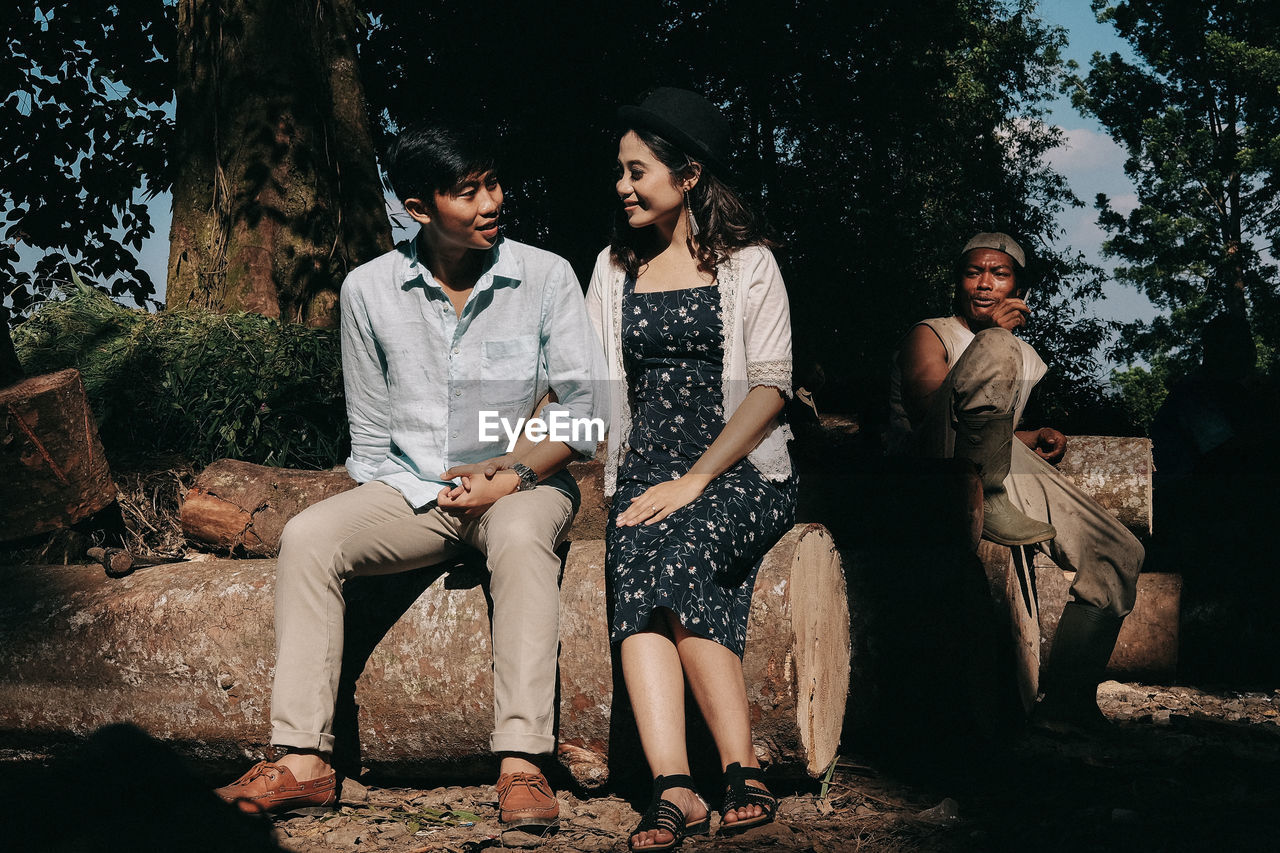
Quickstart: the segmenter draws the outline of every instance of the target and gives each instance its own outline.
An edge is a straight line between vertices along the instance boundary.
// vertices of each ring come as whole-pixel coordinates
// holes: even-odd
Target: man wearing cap
[[[1033,387],[1047,369],[1033,348],[1012,333],[1027,322],[1031,312],[1023,298],[1027,255],[1007,233],[980,233],[963,246],[955,268],[954,315],[920,321],[908,333],[894,361],[891,377],[890,451],[929,457],[970,459],[978,469],[984,492],[983,538],[1009,546],[1033,546],[1047,553],[1060,568],[1076,571],[1071,600],[1063,610],[1035,716],[1042,721],[1097,722],[1103,719],[1096,705],[1096,687],[1113,650],[1122,620],[1132,608],[1145,549],[1123,525],[1051,467],[1066,451],[1066,437],[1054,428],[1014,431]]]

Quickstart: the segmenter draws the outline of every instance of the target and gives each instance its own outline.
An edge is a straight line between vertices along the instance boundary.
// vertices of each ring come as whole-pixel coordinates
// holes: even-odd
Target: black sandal
[[[685,815],[681,809],[669,800],[663,799],[660,794],[671,788],[690,788],[697,795],[692,778],[683,774],[658,776],[654,781],[653,799],[631,836],[652,830],[662,829],[671,833],[673,837],[667,844],[657,843],[636,847],[629,840],[628,845],[632,853],[643,853],[648,850],[657,853],[675,850],[685,837],[708,834],[710,830],[710,809],[700,821],[688,823]]]
[[[765,789],[746,784],[749,780],[764,783],[763,774],[759,768],[745,767],[736,762],[725,768],[723,778],[726,789],[721,816],[719,835],[731,835],[774,821],[778,803],[777,798]],[[731,811],[751,805],[759,806],[762,810],[762,815],[731,822],[724,821],[724,815]]]

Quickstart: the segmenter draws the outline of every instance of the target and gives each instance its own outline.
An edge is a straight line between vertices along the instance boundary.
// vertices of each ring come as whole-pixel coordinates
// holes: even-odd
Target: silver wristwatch
[[[516,473],[519,479],[519,484],[516,491],[525,491],[533,489],[538,485],[539,477],[535,471],[522,463],[516,462],[511,466],[512,470]]]

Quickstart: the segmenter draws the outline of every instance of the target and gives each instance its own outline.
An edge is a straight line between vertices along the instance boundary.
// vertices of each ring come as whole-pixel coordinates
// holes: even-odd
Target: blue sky
[[[1098,193],[1105,193],[1121,213],[1128,213],[1136,204],[1135,190],[1122,169],[1126,154],[1111,139],[1096,120],[1081,116],[1064,96],[1051,103],[1048,121],[1063,128],[1068,143],[1047,158],[1054,168],[1066,177],[1076,195],[1086,203],[1086,207],[1065,212],[1059,220],[1064,233],[1059,243],[1083,251],[1108,270],[1115,264],[1100,257],[1100,249],[1105,235],[1097,225],[1093,201]],[[1066,28],[1069,41],[1064,58],[1075,60],[1085,73],[1094,52],[1117,53],[1136,62],[1132,51],[1109,24],[1098,24],[1086,0],[1041,0],[1038,13],[1046,22]],[[1147,298],[1135,289],[1112,282],[1105,289],[1106,298],[1093,306],[1094,313],[1106,318],[1126,321],[1152,318],[1156,311]]]
[[[1077,196],[1086,202],[1086,207],[1065,212],[1059,221],[1065,232],[1058,244],[1081,250],[1108,269],[1113,265],[1099,256],[1103,235],[1097,226],[1093,200],[1099,192],[1107,194],[1121,211],[1127,212],[1135,202],[1133,188],[1123,171],[1124,154],[1095,120],[1080,116],[1065,97],[1051,103],[1047,120],[1065,130],[1067,145],[1051,154],[1049,162],[1066,177]],[[1087,0],[1041,0],[1038,13],[1046,22],[1064,27],[1070,40],[1064,55],[1086,69],[1093,52],[1118,52],[1132,59],[1133,53],[1110,26],[1097,23]],[[140,250],[140,264],[152,275],[162,300],[168,255],[169,195],[153,199],[150,206],[157,231]],[[1099,316],[1117,320],[1150,319],[1156,312],[1145,296],[1133,289],[1112,283],[1105,290],[1106,298],[1092,307]]]

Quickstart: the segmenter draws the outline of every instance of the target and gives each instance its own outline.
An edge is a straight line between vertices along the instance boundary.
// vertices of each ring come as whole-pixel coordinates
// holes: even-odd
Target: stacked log
[[[183,499],[180,511],[180,523],[187,540],[218,550],[259,557],[277,555],[284,524],[308,506],[357,486],[343,467],[320,471],[291,469],[263,466],[232,459],[220,459],[203,469]],[[571,463],[569,467],[582,493],[582,503],[569,536],[573,539],[603,539],[608,510],[603,493],[603,465],[598,460]]]
[[[1041,670],[1069,584],[1060,569],[1030,566],[1031,552],[976,540],[981,527],[981,489],[973,470],[953,460],[877,460],[848,467],[852,474],[838,481],[829,475],[829,460],[818,457],[825,465],[802,473],[802,488],[817,485],[818,499],[807,502],[816,519],[830,525],[845,551],[855,629],[855,659],[862,661],[854,683],[875,686],[875,693],[853,694],[849,735],[878,738],[950,731],[962,739],[970,733],[996,730],[1017,720],[1036,700]],[[1059,470],[1139,536],[1151,530],[1151,445],[1148,439],[1072,436]],[[1111,665],[1114,674],[1170,675],[1176,658],[1177,622],[1176,577],[1143,575],[1136,611],[1130,616]]]
[[[20,539],[75,524],[111,506],[116,501],[116,491],[78,370],[68,369],[23,380],[0,390],[0,506],[5,507],[0,519],[0,541]]]
[[[180,511],[180,521],[184,534],[189,540],[254,556],[273,556],[278,553],[281,534],[287,521],[312,504],[355,487],[355,483],[343,467],[322,471],[313,471],[268,467],[231,459],[220,459],[206,467],[184,497]]]
[[[861,519],[909,515],[930,520],[916,534],[938,542],[966,535],[975,548],[981,527],[980,492],[976,479],[965,478],[962,463],[933,460],[892,459],[869,464],[851,460],[845,476],[833,476],[830,467],[802,471],[801,519],[841,526],[853,506]],[[341,467],[326,471],[306,471],[262,466],[225,458],[207,466],[182,502],[181,523],[187,538],[206,545],[255,556],[275,556],[284,522],[308,506],[356,485]],[[1072,436],[1059,470],[1133,530],[1149,533],[1151,521],[1151,445],[1148,439]],[[597,459],[569,465],[583,496],[570,539],[603,539],[609,509],[603,493],[603,463]],[[864,528],[873,532],[884,529],[879,521]]]
[[[1139,574],[1134,608],[1125,619],[1106,670],[1107,676],[1118,679],[1166,681],[1176,673],[1178,658],[1182,579],[1178,574],[1152,572]],[[1075,572],[1064,571],[1046,557],[1038,554],[1034,566],[1039,605],[1038,612],[1041,661],[1048,661],[1061,612],[1069,597],[1069,589],[1075,578]]]
[[[265,750],[274,652],[273,560],[213,560],[153,567],[116,581],[80,567],[9,567],[10,594],[0,601],[0,744],[86,735],[105,723],[130,721],[202,762],[238,763]],[[369,768],[404,775],[470,775],[491,770],[492,687],[489,615],[480,575],[463,566],[367,579],[348,613],[348,652],[368,659],[354,659],[362,763]],[[849,682],[849,619],[839,558],[828,533],[819,526],[797,525],[766,556],[756,585],[744,662],[758,753],[764,763],[818,775],[834,759]],[[594,787],[607,780],[613,698],[601,540],[573,542],[563,573],[560,680],[562,759],[582,785]],[[362,614],[377,614],[385,622],[360,641]]]
[[[1063,459],[1055,466],[1061,474],[1096,501],[1139,537],[1149,536],[1153,531],[1152,500],[1153,477],[1152,442],[1148,438],[1097,436],[1070,436]]]

